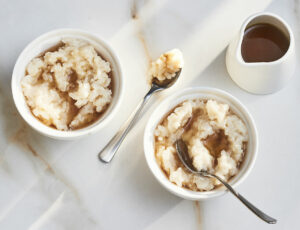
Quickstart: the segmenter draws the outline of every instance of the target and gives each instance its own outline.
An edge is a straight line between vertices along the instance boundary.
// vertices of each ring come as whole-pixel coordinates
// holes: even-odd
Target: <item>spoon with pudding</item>
[[[233,189],[231,185],[218,176],[207,171],[197,171],[193,165],[193,164],[188,152],[188,149],[184,141],[180,138],[175,142],[176,150],[178,156],[180,160],[183,164],[187,170],[194,174],[197,174],[201,176],[206,177],[214,178],[221,182],[231,193],[235,196],[249,209],[256,215],[260,218],[266,222],[270,224],[276,224],[277,220],[267,215],[257,208],[247,200],[241,195]]]
[[[100,160],[104,163],[109,163],[113,158],[127,134],[136,122],[143,108],[152,95],[157,92],[168,88],[172,86],[176,81],[180,75],[183,65],[183,60],[181,51],[177,49],[173,49],[163,54],[155,61],[151,63],[150,71],[150,75],[152,76],[151,88],[140,103],[135,110],[130,116],[129,118],[107,144],[100,152],[98,156]]]

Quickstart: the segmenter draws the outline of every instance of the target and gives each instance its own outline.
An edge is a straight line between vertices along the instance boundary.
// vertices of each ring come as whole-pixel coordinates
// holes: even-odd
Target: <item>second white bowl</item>
[[[152,114],[146,126],[144,134],[144,151],[147,163],[154,176],[160,183],[164,187],[172,193],[180,197],[191,200],[202,200],[223,195],[226,191],[223,186],[215,189],[211,191],[201,192],[192,191],[178,186],[170,182],[161,169],[156,160],[154,150],[154,131],[157,126],[169,111],[182,102],[188,99],[202,98],[205,99],[213,99],[229,104],[231,108],[245,123],[247,127],[249,136],[248,148],[247,153],[239,171],[230,181],[230,184],[234,187],[243,182],[253,167],[257,155],[258,143],[257,131],[253,119],[248,111],[239,100],[224,91],[212,88],[204,87],[199,87],[197,88],[190,88],[179,91],[175,94],[165,99],[155,110]]]

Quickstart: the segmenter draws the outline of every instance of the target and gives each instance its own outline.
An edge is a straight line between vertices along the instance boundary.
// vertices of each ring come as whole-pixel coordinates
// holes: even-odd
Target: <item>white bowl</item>
[[[156,160],[154,152],[154,130],[168,112],[183,101],[189,99],[202,98],[206,99],[211,98],[229,104],[231,108],[245,123],[247,127],[249,136],[248,151],[237,175],[230,180],[230,184],[234,187],[243,182],[253,167],[256,158],[258,146],[258,134],[253,119],[247,109],[233,96],[221,90],[205,87],[197,87],[195,88],[190,88],[179,91],[175,94],[163,100],[163,101],[155,110],[152,114],[146,126],[144,134],[144,151],[147,163],[151,171],[160,184],[172,193],[185,199],[194,200],[202,200],[223,195],[227,190],[222,186],[211,191],[201,192],[192,191],[178,186],[170,182],[161,169]]]
[[[119,61],[115,53],[110,46],[96,35],[91,33],[75,29],[59,29],[43,34],[27,45],[18,58],[13,70],[11,86],[14,101],[18,111],[23,118],[32,128],[45,135],[52,138],[68,140],[77,138],[91,134],[99,130],[109,122],[116,112],[120,104],[123,88],[123,77]],[[61,131],[47,126],[33,116],[29,108],[26,103],[22,90],[20,82],[24,76],[26,67],[31,60],[43,52],[59,43],[62,39],[67,37],[76,38],[89,42],[101,55],[106,61],[110,62],[113,73],[114,81],[114,88],[112,101],[107,110],[99,120],[84,128],[72,131]]]

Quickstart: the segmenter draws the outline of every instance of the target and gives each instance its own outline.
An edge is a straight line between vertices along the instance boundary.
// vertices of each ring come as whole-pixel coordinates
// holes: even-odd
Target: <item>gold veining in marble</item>
[[[137,0],[133,0],[131,8],[131,17],[134,21],[136,23],[137,31],[137,36],[143,47],[147,59],[148,65],[148,69],[146,70],[149,70],[152,59],[150,54],[149,47],[144,34],[143,29],[144,29],[143,26],[142,20],[139,14],[139,11],[137,5]],[[147,78],[147,82],[150,84],[152,79],[146,74]]]
[[[202,222],[202,216],[201,209],[199,201],[195,201],[194,204],[195,213],[196,221],[196,225],[198,230],[199,230],[203,229]]]

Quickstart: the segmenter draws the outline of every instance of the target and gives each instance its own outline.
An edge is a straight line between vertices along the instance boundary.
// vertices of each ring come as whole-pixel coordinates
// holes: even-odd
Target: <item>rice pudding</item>
[[[149,71],[149,75],[152,77],[151,82],[155,79],[161,82],[172,79],[176,74],[183,66],[184,62],[183,61],[183,57],[181,51],[177,49],[173,49],[163,54],[155,61],[151,63]]]
[[[157,162],[170,181],[178,186],[186,188],[195,191],[208,191],[213,189],[221,183],[213,178],[203,177],[192,173],[187,170],[180,161],[177,155],[175,147],[175,141],[180,138],[184,140],[187,146],[194,168],[199,171],[205,170],[215,174],[227,181],[237,174],[242,163],[247,150],[248,140],[248,130],[243,120],[233,112],[229,105],[210,99],[195,99],[184,101],[173,109],[157,126],[154,133],[155,141],[155,155]]]
[[[92,45],[83,40],[68,38],[62,40],[60,44],[56,47],[47,51],[38,57],[31,60],[27,66],[25,75],[21,81],[22,90],[26,100],[26,102],[34,116],[46,125],[64,131],[82,128],[89,125],[97,120],[105,112],[112,100],[113,89],[112,84],[112,73],[110,63],[106,61],[100,56]]]

